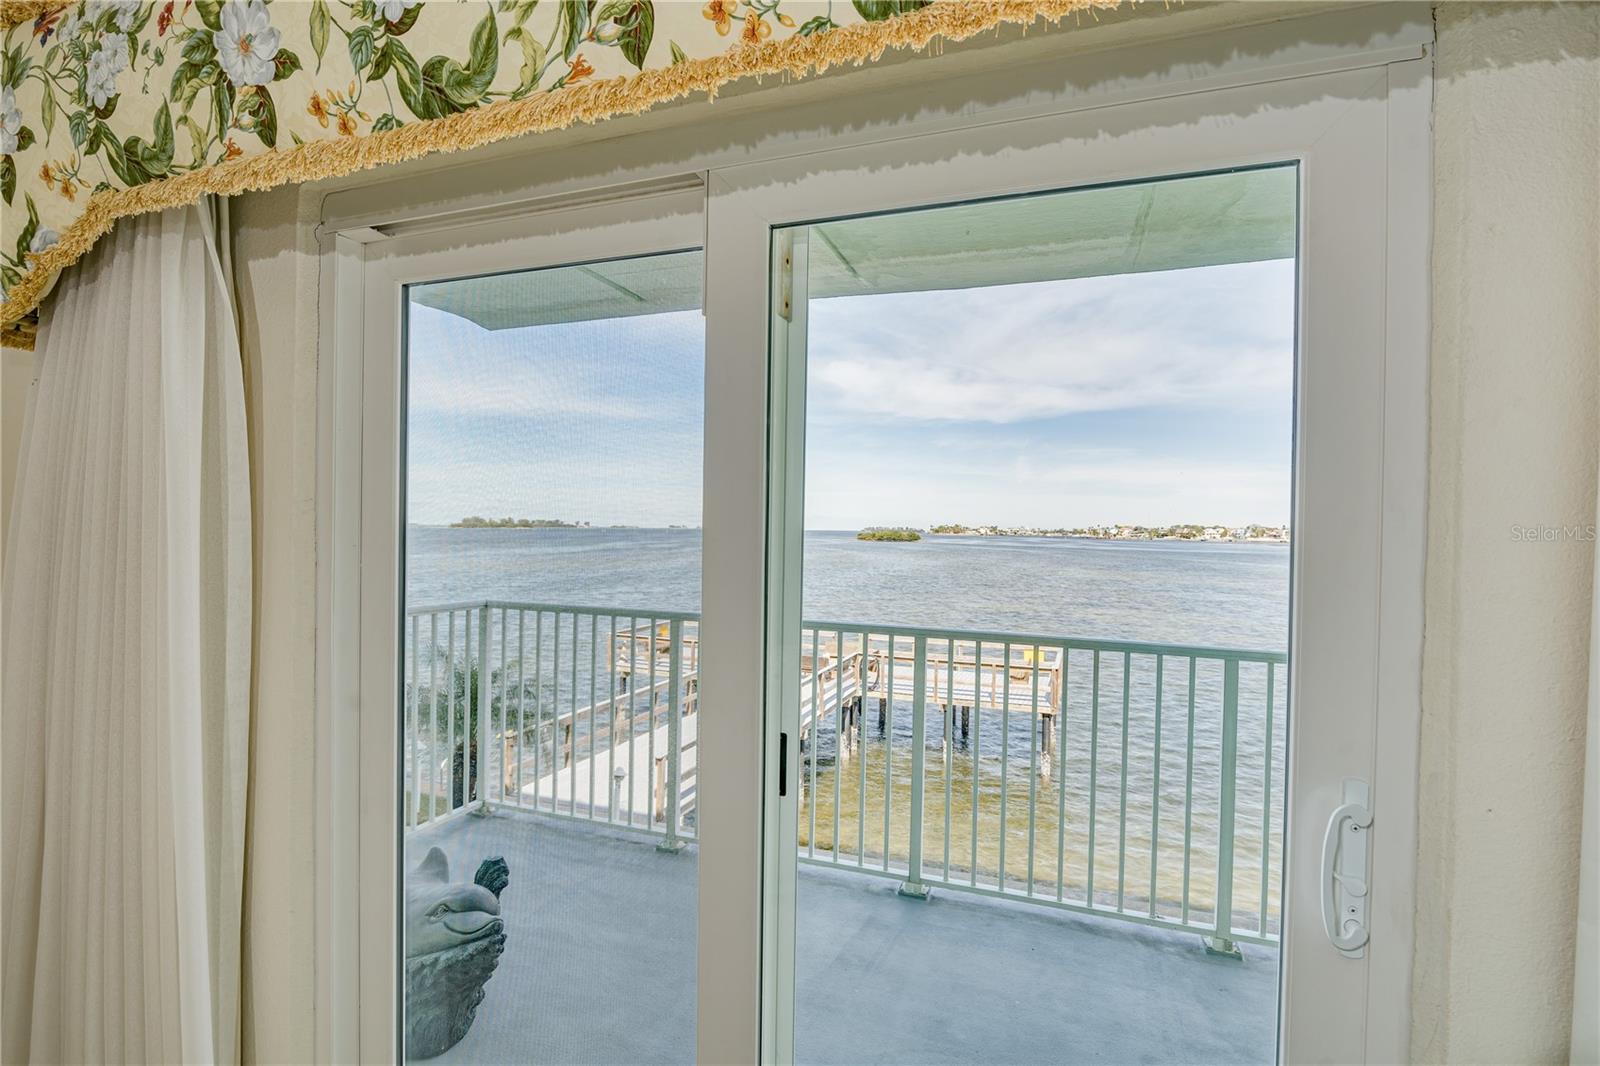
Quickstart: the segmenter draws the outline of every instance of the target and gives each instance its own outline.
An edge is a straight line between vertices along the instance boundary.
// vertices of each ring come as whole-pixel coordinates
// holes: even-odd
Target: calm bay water
[[[1096,541],[1062,538],[927,537],[914,543],[861,542],[850,532],[810,531],[805,540],[805,617],[817,620],[1013,631],[1039,635],[1130,640],[1283,651],[1287,641],[1289,549],[1282,545]],[[518,530],[411,526],[408,531],[408,607],[486,598],[586,606],[698,611],[701,558],[699,530],[580,529]]]
[[[983,712],[967,735],[952,724],[946,796],[943,710],[931,707],[925,737],[937,754],[927,757],[924,852],[942,872],[946,859],[946,807],[951,876],[976,867],[992,884],[1000,869],[1018,889],[1032,876],[1050,892],[1059,876],[1063,897],[1157,901],[1157,911],[1177,918],[1186,897],[1202,913],[1214,897],[1221,761],[1221,664],[1201,659],[1193,676],[1192,720],[1188,661],[1167,660],[1157,715],[1155,656],[1100,656],[1097,705],[1093,654],[1070,655],[1058,763],[1039,776],[1039,738],[1028,715]],[[806,533],[804,616],[822,622],[1004,631],[1046,637],[1097,638],[1282,652],[1287,644],[1289,549],[1283,545],[1097,541],[1060,538],[927,537],[915,543],[860,542],[849,531]],[[408,529],[407,607],[490,599],[624,610],[698,611],[701,557],[699,530],[577,529],[460,529],[414,526]],[[801,845],[873,862],[903,859],[909,830],[912,713],[899,702],[880,731],[869,710],[863,747],[836,744],[831,720],[807,751]],[[1245,663],[1240,672],[1235,876],[1236,928],[1275,927],[1287,695],[1286,672]],[[580,693],[590,684],[585,652],[575,669]],[[571,693],[556,688],[548,695],[563,708]]]

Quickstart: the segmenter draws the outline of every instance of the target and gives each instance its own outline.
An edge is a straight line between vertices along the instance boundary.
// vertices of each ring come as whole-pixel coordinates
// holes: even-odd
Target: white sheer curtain
[[[20,459],[5,569],[3,636],[0,928],[4,1003],[3,1062],[234,1061],[238,1058],[241,902],[249,717],[251,586],[249,483],[242,373],[220,203],[123,220],[79,266],[65,274],[47,307],[39,340],[40,373]]]
[[[1573,1000],[1573,1022],[1570,1055],[1572,1066],[1600,1066],[1600,994],[1600,546],[1597,546],[1593,581],[1585,778],[1580,855],[1580,888]]]

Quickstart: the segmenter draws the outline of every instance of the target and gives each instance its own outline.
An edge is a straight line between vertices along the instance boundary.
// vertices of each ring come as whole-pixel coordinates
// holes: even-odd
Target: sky
[[[806,527],[819,530],[951,522],[1052,528],[1124,523],[1287,524],[1289,516],[1294,313],[1294,261],[1275,261],[981,288],[817,299],[809,305]],[[704,320],[698,311],[496,331],[414,304],[411,311],[408,508],[412,522],[441,525],[469,515],[551,518],[605,525],[699,525],[704,404]]]

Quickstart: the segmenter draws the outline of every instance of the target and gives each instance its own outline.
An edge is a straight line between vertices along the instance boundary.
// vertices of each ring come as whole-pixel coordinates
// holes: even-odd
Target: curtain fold
[[[1579,885],[1570,1060],[1574,1066],[1600,1066],[1600,1012],[1593,1007],[1600,998],[1600,544],[1596,548],[1591,591],[1589,677],[1584,793],[1580,840]],[[1600,508],[1595,519],[1600,529]]]
[[[220,204],[211,202],[123,221],[59,287],[40,335],[39,376],[19,464],[5,566],[0,842],[5,856],[0,884],[4,1017],[0,1060],[7,1062],[234,1061],[238,1059],[241,909],[248,751],[251,596],[251,528],[243,378]]]

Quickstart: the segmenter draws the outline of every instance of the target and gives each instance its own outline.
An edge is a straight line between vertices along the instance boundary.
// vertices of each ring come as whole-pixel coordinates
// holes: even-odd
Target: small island
[[[469,516],[451,524],[451,528],[503,528],[526,529],[567,529],[588,528],[589,522],[569,522],[557,519],[497,518],[486,518],[479,516]]]
[[[903,542],[920,541],[921,536],[917,531],[903,528],[868,528],[857,533],[856,538],[863,541]]]

